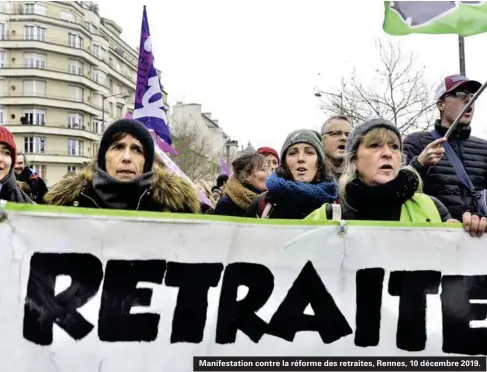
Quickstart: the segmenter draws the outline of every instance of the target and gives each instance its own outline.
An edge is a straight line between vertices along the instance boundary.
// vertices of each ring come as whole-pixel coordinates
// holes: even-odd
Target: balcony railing
[[[9,11],[0,9],[0,14],[19,15],[26,16],[26,18],[33,17],[45,17],[54,20],[64,22],[68,25],[75,24],[82,28],[87,34],[92,35],[96,35],[101,37],[109,43],[111,49],[120,56],[124,57],[128,49],[130,57],[125,59],[126,62],[132,64],[130,65],[136,66],[137,62],[137,58],[133,59],[131,52],[137,54],[123,39],[119,39],[115,42],[121,44],[125,44],[125,47],[121,47],[117,45],[112,45],[115,41],[111,41],[109,36],[100,31],[96,31],[90,27],[87,27],[83,19],[73,14],[72,20],[62,19],[60,13],[54,12],[47,12],[44,14],[37,12],[26,12],[26,10],[22,8],[16,8],[18,9],[7,10]],[[117,50],[119,48],[122,50]]]
[[[80,153],[78,154],[73,154],[68,151],[69,150],[61,151],[46,151],[42,152],[36,151],[25,151],[26,149],[24,148],[24,153],[28,155],[39,155],[60,156],[66,156],[81,157],[85,157],[89,158],[92,156],[89,154]]]
[[[76,50],[81,50],[88,54],[100,62],[106,65],[106,67],[122,76],[132,82],[132,78],[129,74],[116,70],[113,66],[109,61],[97,58],[91,50],[91,45],[83,45],[81,48],[75,45],[66,38],[56,38],[52,37],[38,38],[35,36],[29,39],[26,38],[22,35],[14,35],[8,34],[2,39],[0,41],[14,41],[37,42],[60,46],[70,48]],[[131,63],[130,64],[132,69],[136,70],[137,66]],[[126,58],[122,60],[126,63],[129,61]]]
[[[76,76],[81,76],[88,79],[94,83],[102,86],[109,89],[108,79],[94,79],[93,74],[86,71],[81,71],[82,74],[74,73],[75,69],[69,67],[65,68],[54,67],[54,66],[43,63],[43,64],[38,63],[38,64],[31,65],[24,63],[25,64],[6,63],[2,70],[9,69],[22,69],[26,70],[31,69],[41,70],[58,73],[62,73],[67,75]]]

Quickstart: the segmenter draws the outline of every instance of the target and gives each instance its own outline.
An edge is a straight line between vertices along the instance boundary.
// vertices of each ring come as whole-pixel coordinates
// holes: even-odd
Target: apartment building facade
[[[133,109],[136,79],[138,52],[121,39],[121,28],[112,21],[100,16],[96,4],[89,2],[68,1],[46,2],[12,2],[2,1],[0,5],[0,124],[9,128],[14,134],[18,151],[26,153],[30,166],[51,186],[68,172],[77,171],[97,154],[101,133],[114,120],[120,118]]]

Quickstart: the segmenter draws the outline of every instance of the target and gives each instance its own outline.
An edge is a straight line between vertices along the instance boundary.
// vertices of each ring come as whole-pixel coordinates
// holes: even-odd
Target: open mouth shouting
[[[305,176],[307,172],[308,171],[306,167],[298,167],[296,170],[298,176]]]
[[[381,170],[386,172],[391,171],[393,170],[393,166],[389,164],[385,164],[378,168]]]

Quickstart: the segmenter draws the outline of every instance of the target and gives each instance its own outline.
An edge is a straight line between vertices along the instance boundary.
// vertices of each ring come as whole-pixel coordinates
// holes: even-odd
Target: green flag
[[[462,36],[468,36],[477,34],[487,32],[487,2],[481,1],[385,1],[385,14],[383,26],[384,31],[391,35],[404,35],[416,33],[423,34],[458,34]]]

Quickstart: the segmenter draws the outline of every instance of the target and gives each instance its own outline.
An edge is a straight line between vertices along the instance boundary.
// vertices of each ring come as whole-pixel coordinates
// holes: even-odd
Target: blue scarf
[[[338,189],[336,181],[333,180],[329,182],[325,181],[322,181],[318,183],[310,183],[298,182],[287,180],[278,176],[273,172],[266,180],[266,185],[268,189],[268,195],[275,200],[282,199],[293,200],[301,202],[309,202],[316,203],[320,205],[326,203],[332,203],[338,199]]]

